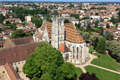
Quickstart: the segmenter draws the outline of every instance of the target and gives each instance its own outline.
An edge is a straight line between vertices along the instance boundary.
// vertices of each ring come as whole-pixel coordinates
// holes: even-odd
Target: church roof
[[[52,28],[51,30],[52,23],[50,22],[44,21],[41,27],[41,31],[42,29],[44,32],[45,26],[47,26],[48,34],[49,32],[49,36],[51,39],[51,34],[52,30],[51,32]]]
[[[84,41],[79,32],[77,31],[79,30],[76,30],[74,25],[72,24],[65,24],[65,40],[75,43],[83,43]],[[50,22],[44,21],[42,27],[41,25],[41,30],[44,30],[46,25],[47,25],[47,29],[49,34],[50,39],[51,37],[52,28],[51,30],[52,26],[52,23]]]
[[[64,44],[62,44],[59,49],[61,52],[69,52],[70,51],[68,47]]]
[[[35,51],[35,49],[38,43],[30,43],[26,44],[19,45],[12,47],[8,48],[4,48],[0,50],[0,65],[4,65],[6,63],[12,63],[24,60],[28,59],[29,55],[30,54]]]
[[[74,25],[72,24],[68,24],[66,25],[65,26],[65,39],[71,42],[78,43],[83,43],[84,41],[79,32],[77,31],[79,30],[74,29]]]

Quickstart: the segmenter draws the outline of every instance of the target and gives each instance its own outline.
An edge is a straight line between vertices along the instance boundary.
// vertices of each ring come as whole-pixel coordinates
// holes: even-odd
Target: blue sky
[[[66,1],[71,2],[80,1],[78,0],[0,0],[1,1],[58,1],[58,2],[60,1],[65,2],[63,1],[68,2]],[[120,0],[80,0],[81,2],[85,1],[83,2],[120,2]]]

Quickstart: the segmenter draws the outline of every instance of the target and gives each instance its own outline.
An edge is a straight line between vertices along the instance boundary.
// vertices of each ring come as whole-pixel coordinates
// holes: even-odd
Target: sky
[[[51,1],[64,2],[76,2],[80,0],[78,0],[0,0],[1,1]],[[120,0],[81,0],[79,1],[82,2],[120,2]]]

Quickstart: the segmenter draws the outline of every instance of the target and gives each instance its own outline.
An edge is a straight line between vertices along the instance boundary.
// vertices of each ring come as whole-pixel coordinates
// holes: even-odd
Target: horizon
[[[56,0],[58,1],[52,0],[3,0],[5,1],[1,0],[0,1],[1,2],[6,2],[4,1],[9,2],[17,2],[15,1],[20,2],[120,2],[120,0],[106,0],[102,1],[94,0],[65,0],[67,1],[63,0]]]

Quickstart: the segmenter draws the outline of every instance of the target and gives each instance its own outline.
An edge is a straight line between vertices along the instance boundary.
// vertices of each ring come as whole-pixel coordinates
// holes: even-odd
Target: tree
[[[87,26],[87,31],[91,31],[91,26],[89,22]]]
[[[51,67],[50,65],[50,70],[47,72],[49,73],[51,77],[50,76],[51,80],[65,80],[64,75],[64,74],[61,68],[56,65],[52,65]],[[69,72],[69,71],[68,70],[68,72]]]
[[[5,18],[2,13],[1,15],[0,13],[0,23],[2,23]]]
[[[42,23],[42,18],[41,20],[40,16],[37,15],[32,18],[32,22],[35,23],[36,28],[37,28],[41,27]]]
[[[118,22],[120,22],[120,10],[118,13]]]
[[[117,19],[112,16],[110,21],[114,24],[116,24],[118,22]]]
[[[93,72],[91,75],[87,72],[88,73],[82,73],[80,77],[79,76],[79,80],[99,80]]]
[[[118,41],[113,40],[111,42],[110,40],[107,44],[107,48],[109,51],[109,53],[111,56],[112,57],[115,59],[116,59],[117,62],[120,62],[120,49],[119,51],[120,47],[120,43],[116,42]]]
[[[94,49],[96,49],[97,45],[99,41],[98,37],[97,36],[93,42]]]
[[[82,36],[85,41],[89,41],[90,37],[90,34],[87,32],[83,33],[82,32]]]
[[[70,22],[67,18],[66,20],[65,18],[64,23],[70,23]]]
[[[99,13],[95,13],[95,15],[99,15]]]
[[[103,27],[101,27],[100,35],[104,36],[103,35]]]
[[[36,48],[35,52],[31,54],[30,55],[28,60],[26,60],[26,62],[23,67],[23,72],[28,76],[31,78],[36,77],[40,78],[44,73],[49,72],[51,68],[50,66],[51,66],[55,65],[59,67],[60,66],[64,63],[64,60],[60,51],[56,50],[56,48],[53,48],[52,45],[47,42],[43,42],[45,43],[39,43],[37,47]],[[53,73],[49,74],[52,76],[51,74]],[[59,70],[58,68],[57,70]]]
[[[96,28],[98,27],[98,25],[99,21],[97,19],[94,23]]]
[[[11,24],[10,21],[6,21],[5,25],[6,24],[8,26],[12,25]]]
[[[65,62],[61,67],[62,70],[65,78],[65,80],[73,80],[76,76],[76,70],[74,65],[68,62]]]
[[[19,30],[15,30],[12,34],[11,37],[12,39],[17,38],[30,36],[32,35],[29,35],[22,30],[23,29],[17,29]]]
[[[114,40],[114,36],[113,35],[110,31],[106,30],[106,32],[104,32],[103,36],[108,40]]]
[[[52,80],[51,77],[51,76],[48,72],[44,74],[43,74],[40,79],[41,80]]]
[[[105,27],[110,28],[110,25],[108,24],[105,25],[107,26]]]
[[[14,24],[11,24],[11,28],[12,30],[16,30],[17,26],[16,28],[16,23],[12,23]]]
[[[71,17],[73,17],[77,19],[79,19],[79,14],[71,14]]]
[[[99,41],[97,45],[96,50],[97,51],[100,53],[105,53],[106,51],[106,40],[103,36]]]

